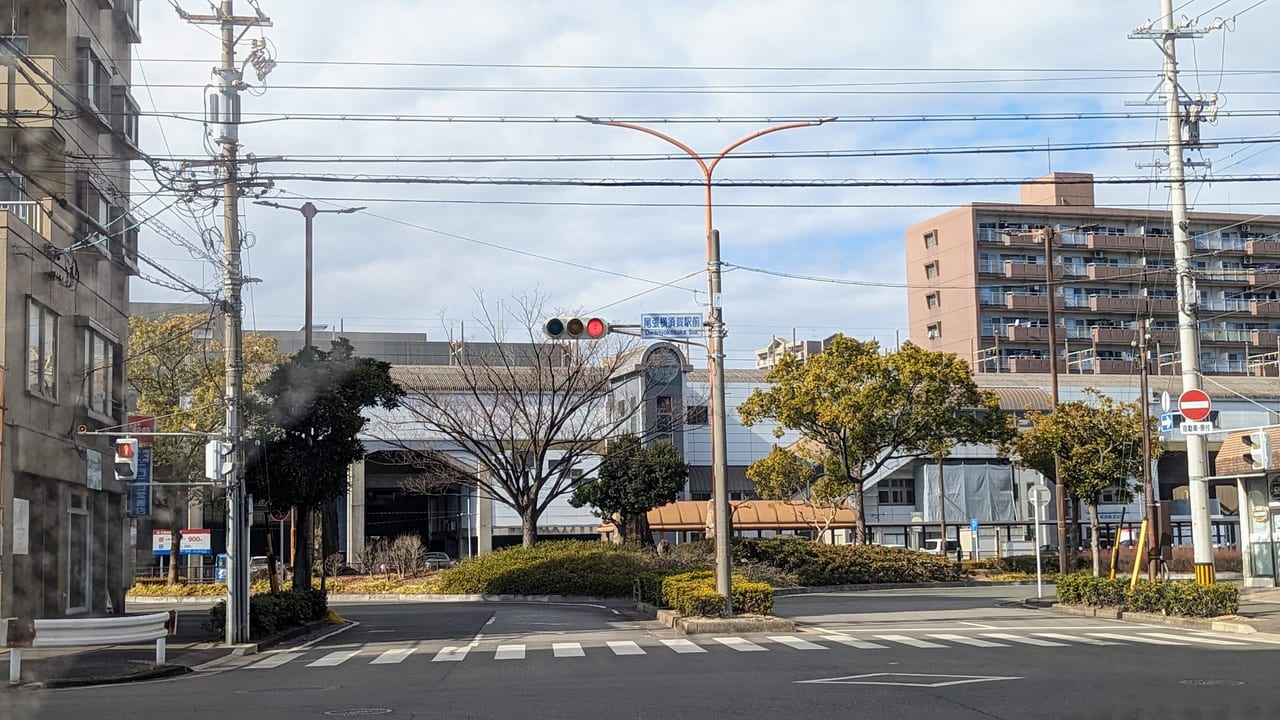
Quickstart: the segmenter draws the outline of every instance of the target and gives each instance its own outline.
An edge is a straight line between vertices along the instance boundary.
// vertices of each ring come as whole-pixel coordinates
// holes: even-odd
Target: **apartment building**
[[[130,214],[129,160],[137,156],[137,106],[130,96],[131,46],[139,41],[137,2],[15,0],[6,7],[10,34],[0,37],[0,52],[13,58],[3,102],[9,120],[0,132],[0,219],[2,302],[3,428],[0,473],[0,616],[35,618],[124,611],[123,593],[131,578],[133,526],[127,515],[126,488],[114,478],[112,440],[84,432],[113,427],[124,422],[124,369],[129,277],[137,273],[137,225]]]
[[[977,372],[1048,372],[1050,355],[1056,358],[1059,373],[1132,373],[1139,324],[1148,321],[1152,373],[1179,373],[1173,241],[1169,211],[1097,207],[1092,174],[1053,173],[1021,187],[1021,203],[969,203],[913,225],[905,232],[910,339],[926,349],[953,352],[969,360]],[[1280,339],[1280,215],[1191,212],[1189,230],[1194,242],[1192,265],[1199,304],[1201,369],[1208,374],[1276,374]],[[1045,235],[1053,236],[1053,299],[1058,329],[1054,351],[1048,347],[1048,303]]]

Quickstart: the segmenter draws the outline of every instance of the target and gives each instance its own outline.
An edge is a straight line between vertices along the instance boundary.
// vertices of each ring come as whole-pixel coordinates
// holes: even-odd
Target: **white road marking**
[[[839,643],[848,646],[860,649],[887,649],[887,646],[857,639],[848,636],[836,634],[822,636],[822,639]]]
[[[341,651],[332,652],[319,659],[307,664],[307,667],[328,667],[340,665],[360,653],[358,649],[357,650]]]
[[[309,648],[319,642],[328,638],[347,631],[361,625],[359,621],[350,621],[347,625],[320,636],[298,646],[294,649],[301,650]]]
[[[282,652],[248,666],[251,669],[269,669],[281,666],[301,656],[304,653],[296,652]]]
[[[1127,642],[1138,642],[1159,645],[1185,645],[1185,643],[1146,637],[1135,635],[1123,635],[1111,633],[1089,633],[1090,636],[1122,641]]]
[[[769,641],[780,643],[799,650],[824,650],[829,649],[824,646],[804,640],[794,636],[768,636]]]
[[[1031,637],[1025,637],[1013,634],[1005,633],[983,633],[982,636],[1012,641],[1018,643],[1037,646],[1048,647],[1063,647],[1068,645],[1063,643]]]
[[[521,660],[525,658],[526,646],[522,644],[510,644],[508,645],[501,645],[496,648],[494,660]]]
[[[469,644],[461,647],[448,646],[443,648],[432,658],[432,662],[459,662],[465,659],[469,651],[472,649],[473,645]]]
[[[1008,645],[1003,644],[966,636],[951,634],[930,634],[929,637],[942,640],[946,640],[962,644],[978,647],[1008,647]]]
[[[1185,640],[1213,645],[1243,645],[1248,644],[1243,642],[1226,640],[1215,638],[1191,635],[1178,635],[1158,632],[1156,633],[1143,633],[1143,637],[1165,638],[1176,640]]]
[[[947,646],[920,639],[902,635],[875,635],[876,638],[892,642],[895,642],[919,648],[944,648]]]
[[[999,629],[999,627],[988,624],[975,622],[965,621],[959,621],[960,624],[967,625],[983,629]]]
[[[686,639],[663,639],[661,642],[678,654],[701,653],[707,652],[706,649]]]
[[[740,652],[766,651],[766,648],[741,638],[735,637],[718,637],[713,640]]]
[[[387,650],[371,661],[370,664],[397,664],[402,662],[410,656],[414,652],[416,648],[412,647],[406,648],[395,648]]]
[[[1121,643],[1081,636],[1076,636],[1058,633],[1033,633],[1038,636],[1092,645],[1120,645]]]
[[[584,657],[585,653],[581,645],[575,642],[568,642],[564,643],[553,643],[552,648],[554,657]]]
[[[607,644],[615,655],[643,655],[647,653],[638,644],[633,641],[608,641]]]

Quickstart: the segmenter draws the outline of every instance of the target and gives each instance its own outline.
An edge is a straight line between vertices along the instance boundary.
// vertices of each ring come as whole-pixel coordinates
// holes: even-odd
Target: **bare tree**
[[[536,543],[538,519],[555,499],[571,494],[579,479],[571,472],[582,461],[602,453],[604,441],[621,433],[640,403],[617,403],[613,396],[615,377],[635,362],[643,349],[615,334],[600,340],[562,342],[545,338],[540,331],[546,317],[541,296],[526,294],[505,306],[506,316],[496,319],[487,313],[476,320],[493,343],[471,343],[465,353],[457,353],[452,366],[405,366],[393,368],[393,376],[409,396],[396,411],[375,413],[370,432],[400,450],[405,461],[441,472],[426,471],[406,486],[412,491],[431,492],[431,486],[462,482],[515,511],[521,519],[524,546]],[[470,475],[451,469],[440,451],[422,450],[423,440],[444,441],[460,464],[469,466]],[[508,328],[513,323],[525,328],[520,342],[510,342]]]

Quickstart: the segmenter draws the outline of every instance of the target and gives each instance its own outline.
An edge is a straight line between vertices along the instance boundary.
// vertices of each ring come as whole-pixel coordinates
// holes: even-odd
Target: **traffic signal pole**
[[[817,126],[837,119],[833,117],[809,121],[782,124],[758,131],[733,142],[708,162],[687,145],[659,131],[633,123],[582,116],[577,117],[593,124],[626,128],[651,135],[679,148],[697,163],[703,174],[705,193],[705,229],[709,302],[707,326],[708,378],[711,391],[712,474],[713,478],[714,528],[716,571],[716,589],[725,599],[725,617],[733,615],[731,592],[731,561],[729,544],[731,518],[727,487],[727,448],[723,342],[726,333],[722,309],[720,242],[719,232],[713,227],[712,178],[716,165],[735,149],[761,136],[789,129]]]

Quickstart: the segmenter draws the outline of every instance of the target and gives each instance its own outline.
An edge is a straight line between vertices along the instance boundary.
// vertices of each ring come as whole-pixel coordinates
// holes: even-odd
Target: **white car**
[[[927,539],[921,550],[928,553],[932,554],[952,556],[959,550],[959,545],[958,541],[952,540],[947,540],[945,553],[942,549],[942,541],[939,539]]]

